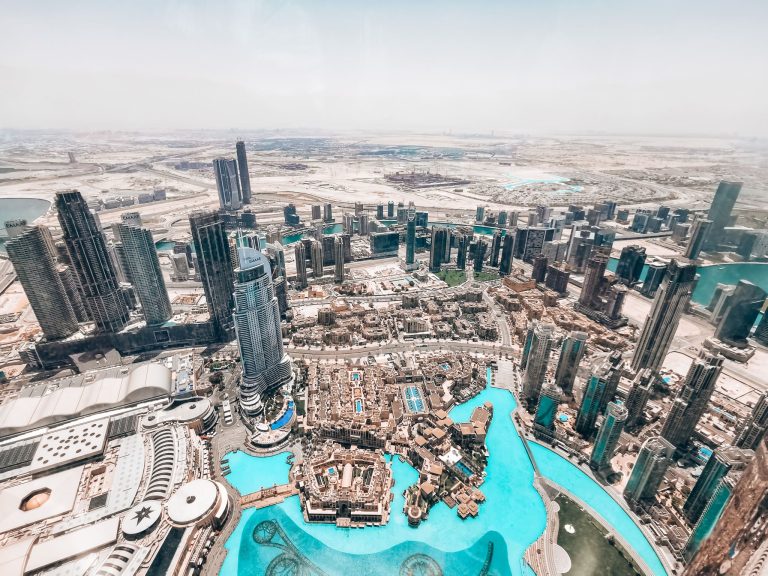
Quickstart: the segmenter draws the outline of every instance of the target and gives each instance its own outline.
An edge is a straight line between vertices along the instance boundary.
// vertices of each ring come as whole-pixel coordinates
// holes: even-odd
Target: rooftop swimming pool
[[[391,576],[401,573],[454,576],[493,574],[504,576],[532,574],[522,559],[525,550],[544,530],[547,515],[541,499],[533,486],[533,468],[509,415],[517,404],[511,394],[504,390],[488,387],[472,400],[451,410],[450,415],[457,422],[468,421],[474,408],[488,401],[494,405],[494,417],[487,436],[490,457],[482,489],[487,497],[477,517],[460,520],[455,511],[441,502],[431,509],[427,520],[416,529],[409,527],[403,512],[403,491],[417,480],[419,474],[408,464],[390,456],[395,483],[388,525],[353,529],[337,528],[334,524],[305,524],[297,497],[291,497],[281,504],[257,510],[249,509],[244,512],[236,529],[226,543],[228,554],[220,574],[231,576],[294,573],[336,575],[365,568],[365,575]],[[544,448],[533,446],[535,456],[542,454],[541,468],[546,476],[571,491],[612,523],[657,574],[665,573],[653,550],[627,514],[601,487],[568,461]],[[242,494],[287,481],[288,466],[284,454],[267,458],[250,457],[240,452],[228,455],[231,474],[226,477]]]
[[[293,401],[288,401],[286,409],[281,416],[270,425],[271,430],[276,430],[281,428],[290,421],[293,416],[295,410],[295,406]]]

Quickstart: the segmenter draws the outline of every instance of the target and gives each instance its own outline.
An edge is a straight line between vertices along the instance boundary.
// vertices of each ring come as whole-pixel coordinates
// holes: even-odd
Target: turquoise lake
[[[505,390],[488,387],[477,397],[453,409],[450,414],[455,421],[467,421],[475,406],[490,400],[494,407],[494,416],[487,438],[490,455],[486,479],[481,488],[486,496],[478,517],[461,520],[453,509],[440,502],[430,510],[429,517],[417,528],[409,527],[402,511],[404,490],[419,478],[415,469],[395,456],[392,462],[395,483],[389,523],[385,526],[346,529],[327,524],[304,523],[298,497],[291,497],[281,504],[267,508],[246,510],[226,546],[229,552],[221,571],[222,576],[239,576],[278,573],[278,569],[299,568],[310,574],[340,575],[350,571],[365,575],[393,575],[412,564],[437,567],[447,576],[481,574],[484,568],[498,575],[527,575],[531,572],[522,560],[525,549],[544,531],[546,520],[544,505],[533,487],[533,468],[509,415],[516,406],[513,396]],[[596,483],[566,460],[553,453],[553,460],[544,454],[542,469],[546,475],[588,503],[593,503],[653,569],[655,574],[665,574],[664,569],[650,545],[622,508]],[[288,467],[285,454],[262,459],[235,452],[227,456],[232,472],[226,479],[243,494],[287,480]],[[534,448],[535,453],[545,449]]]
[[[12,198],[0,198],[0,227],[3,231],[0,234],[0,252],[4,252],[5,231],[4,226],[5,221],[17,219],[25,219],[31,224],[38,218],[44,215],[48,210],[50,206],[50,201],[40,199]]]

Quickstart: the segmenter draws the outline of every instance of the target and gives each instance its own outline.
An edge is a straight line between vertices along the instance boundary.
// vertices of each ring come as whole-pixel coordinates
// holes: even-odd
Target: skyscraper
[[[323,245],[321,241],[315,240],[311,243],[310,260],[313,273],[313,277],[317,279],[322,277],[324,273],[323,264]]]
[[[166,322],[171,318],[172,310],[159,262],[152,235],[149,229],[142,227],[139,212],[129,212],[121,215],[122,222],[115,227],[123,249],[126,270],[129,280],[136,292],[147,326],[160,325]]]
[[[717,379],[722,369],[724,358],[701,350],[698,358],[693,362],[672,405],[662,428],[661,435],[679,450],[684,449],[691,437],[700,419],[706,410],[709,401],[714,391]]]
[[[591,308],[599,295],[608,261],[608,257],[601,253],[597,253],[588,260],[584,275],[584,279],[579,298],[579,303],[587,308]]]
[[[499,258],[501,250],[502,237],[500,230],[496,230],[492,236],[491,245],[491,254],[489,262],[489,265],[496,268],[499,264]]]
[[[487,242],[481,237],[476,241],[475,247],[473,265],[473,270],[476,274],[482,272],[488,246]]]
[[[672,462],[672,456],[674,452],[674,447],[662,437],[652,437],[645,441],[641,448],[637,459],[624,491],[624,497],[630,504],[635,505],[652,502],[668,467]]]
[[[233,264],[226,231],[222,220],[218,212],[194,212],[189,217],[191,231],[197,260],[198,274],[202,282],[214,334],[219,341],[231,341],[235,335],[232,317],[234,282]]]
[[[469,246],[469,235],[459,233],[456,237],[457,239],[457,269],[461,270],[465,270],[466,264],[467,253]]]
[[[761,288],[745,280],[740,280],[728,301],[719,323],[714,333],[714,337],[729,345],[741,348],[747,347],[747,338],[766,299],[766,292]]]
[[[715,449],[706,464],[684,504],[683,513],[693,525],[697,523],[721,480],[731,471],[744,470],[754,456],[754,452],[730,446],[723,446]]]
[[[395,205],[394,201],[389,200],[387,204],[387,219],[391,219],[395,218]]]
[[[333,213],[332,204],[328,203],[327,203],[323,205],[323,220],[326,222],[331,222],[335,219],[333,217]]]
[[[90,318],[95,322],[97,330],[103,332],[117,332],[125,326],[129,319],[128,310],[121,294],[116,274],[108,253],[105,237],[79,191],[74,190],[56,194],[55,204],[58,210],[58,216],[69,258],[82,290],[83,300]]]
[[[712,223],[704,239],[703,250],[710,250],[717,249],[722,240],[724,228],[730,224],[731,217],[731,213],[741,191],[742,182],[733,182],[721,181],[716,191],[708,214],[708,218]]]
[[[533,407],[534,403],[537,402],[544,379],[554,338],[554,326],[551,324],[536,322],[528,331],[522,357],[521,366],[523,372],[523,395],[529,407]]]
[[[717,528],[725,510],[735,493],[736,488],[742,476],[741,472],[733,472],[718,481],[705,505],[699,518],[695,525],[683,550],[682,554],[686,562],[690,562],[703,544]],[[722,573],[717,572],[703,572],[700,574],[713,574]],[[757,574],[751,570],[750,574]]]
[[[479,223],[483,223],[485,218],[485,206],[477,206],[476,211],[476,222]]]
[[[656,376],[653,370],[649,369],[644,369],[637,373],[629,392],[626,403],[626,407],[628,412],[626,427],[630,429],[637,425],[642,420],[644,412],[652,391]]]
[[[544,283],[546,278],[548,262],[548,258],[542,254],[539,254],[534,257],[533,262],[533,266],[531,276],[537,283]]]
[[[416,267],[415,260],[416,228],[414,204],[410,202],[407,215],[406,234],[406,257],[405,261],[406,265],[406,270],[410,270]]]
[[[303,242],[299,241],[294,245],[297,286],[298,290],[306,288],[308,283],[307,281],[306,250]]]
[[[499,274],[503,276],[511,274],[512,270],[515,236],[511,234],[506,234],[503,240],[503,246],[499,268]]]
[[[572,331],[563,341],[555,375],[555,382],[562,390],[565,395],[572,396],[573,392],[573,388],[577,374],[580,362],[586,350],[586,344],[588,337],[587,333],[579,331]]]
[[[697,259],[705,244],[708,235],[712,226],[713,222],[707,219],[697,219],[693,224],[690,235],[689,241],[686,248],[685,257],[693,260]]]
[[[313,221],[320,220],[322,217],[322,206],[318,204],[315,204],[311,205],[311,218]]]
[[[221,210],[232,211],[240,209],[242,205],[242,196],[238,174],[237,165],[234,159],[217,158],[213,160],[213,166]]]
[[[615,394],[621,374],[623,363],[620,353],[615,352],[594,369],[584,388],[582,399],[576,421],[574,426],[575,430],[585,437],[589,437],[593,432],[598,415],[605,410],[608,403],[614,399]]]
[[[735,446],[748,449],[756,450],[763,439],[768,428],[768,393],[763,392],[756,403],[749,417],[744,420],[741,424],[736,435]]]
[[[601,471],[610,470],[611,462],[628,416],[627,408],[619,401],[608,403],[604,420],[597,435],[590,459],[590,467]]]
[[[617,265],[616,274],[617,278],[623,283],[629,286],[632,286],[639,281],[645,263],[646,255],[646,249],[638,245],[630,245],[623,248]]]
[[[682,263],[672,259],[669,266],[666,282],[658,292],[654,300],[649,317],[645,321],[632,361],[632,368],[636,371],[646,368],[650,368],[657,372],[668,352],[682,313],[689,301],[696,282],[696,266],[686,261]]]
[[[502,228],[506,227],[508,219],[508,215],[507,211],[501,210],[503,211],[499,211],[497,218],[497,223],[498,227]]]
[[[240,177],[242,203],[250,204],[251,198],[251,188],[245,144],[242,140],[236,141],[236,152],[239,177]]]
[[[50,340],[65,338],[78,330],[78,320],[74,309],[68,298],[66,289],[58,271],[55,249],[51,235],[48,229],[42,226],[27,227],[25,220],[5,221],[5,226],[10,239],[6,244],[6,250],[39,324],[46,338]]]
[[[446,243],[450,241],[447,228],[433,225],[432,229],[430,253],[429,268],[430,272],[439,272],[441,269],[441,264],[443,263],[446,250]]]
[[[665,277],[668,269],[668,264],[664,262],[660,262],[656,261],[649,264],[645,277],[639,291],[641,294],[652,299]]]
[[[240,386],[240,403],[244,413],[250,416],[256,415],[262,411],[261,394],[289,382],[292,377],[290,358],[284,354],[280,323],[280,315],[271,275],[271,270],[267,256],[252,248],[239,248],[238,253],[239,266],[235,272],[234,294],[235,308],[233,316],[238,345],[240,350],[242,370],[242,380]]]
[[[345,248],[343,238],[340,236],[336,236],[334,247],[335,271],[335,283],[343,283],[345,275]]]
[[[561,397],[561,391],[559,387],[551,382],[546,382],[542,387],[539,396],[534,418],[534,433],[537,437],[552,441],[555,434],[555,425],[554,423]]]

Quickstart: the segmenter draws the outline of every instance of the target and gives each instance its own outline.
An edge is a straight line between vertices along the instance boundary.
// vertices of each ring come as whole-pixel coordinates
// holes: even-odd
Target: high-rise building
[[[121,223],[115,227],[123,249],[126,271],[130,282],[133,286],[141,306],[143,315],[147,324],[151,326],[160,325],[168,321],[172,315],[172,310],[152,235],[149,229],[142,227],[140,215],[136,212],[129,212],[121,215]]]
[[[686,555],[690,559],[683,576],[694,576],[723,574],[756,576],[763,573],[765,557],[763,553],[768,547],[765,536],[768,519],[768,507],[765,502],[768,497],[768,444],[764,439],[759,445],[750,464],[741,474],[737,482],[728,487],[730,494],[721,495],[721,499],[726,501],[724,506],[717,505],[711,514],[707,509],[697,524],[698,530],[694,530],[692,552]]]
[[[197,261],[197,272],[202,283],[215,337],[221,341],[231,341],[235,336],[232,318],[234,283],[233,264],[226,231],[222,220],[218,212],[194,212],[189,217],[191,230]]]
[[[283,208],[284,216],[284,221],[286,225],[292,226],[296,226],[300,224],[300,217],[297,212],[296,206],[292,203],[290,203]]]
[[[547,275],[545,281],[545,286],[550,289],[562,294],[566,294],[570,276],[570,272],[563,267],[552,264],[547,266]]]
[[[481,237],[476,241],[474,253],[473,270],[476,274],[482,272],[485,258],[487,253],[488,245],[486,241]]]
[[[5,248],[46,339],[53,340],[65,338],[78,330],[78,319],[58,270],[54,244],[49,230],[42,226],[27,227],[24,219],[4,222],[9,238]]]
[[[690,236],[685,253],[685,257],[694,260],[698,258],[700,253],[705,245],[707,237],[712,227],[713,223],[711,220],[705,219],[697,219],[693,224],[691,229]]]
[[[696,282],[696,266],[689,262],[680,262],[671,260],[668,270],[667,279],[663,287],[659,289],[652,306],[650,315],[645,322],[632,359],[632,368],[636,371],[646,368],[650,368],[657,371],[666,356],[679,323],[680,318],[686,306],[689,302]]]
[[[317,279],[322,277],[324,273],[323,262],[323,245],[321,241],[316,240],[311,243],[310,260],[313,273],[313,277]]]
[[[394,201],[388,201],[387,206],[387,219],[391,219],[395,218],[395,205]]]
[[[718,481],[704,507],[699,519],[696,523],[682,552],[683,557],[686,562],[690,562],[704,543],[716,529],[728,504],[731,500],[742,475],[738,472],[733,472]],[[723,572],[703,572],[700,574],[709,574],[724,573]],[[750,574],[757,574],[751,570]]]
[[[592,308],[599,295],[608,261],[608,257],[602,253],[598,253],[588,260],[584,275],[584,279],[579,298],[579,303],[588,308]]]
[[[341,236],[336,236],[334,247],[335,273],[335,282],[340,284],[344,282],[345,274],[345,250],[344,241]]]
[[[542,252],[545,242],[554,240],[554,228],[546,227],[529,227],[527,228],[518,228],[515,233],[515,240],[514,253],[515,257],[519,258],[528,263],[533,261],[534,256]]]
[[[447,228],[433,225],[432,230],[429,265],[430,272],[439,272],[441,268],[441,264],[445,261],[446,244],[450,241],[449,231]]]
[[[61,264],[57,266],[57,273],[64,287],[67,299],[71,305],[74,311],[78,322],[87,322],[89,318],[76,278],[70,266]]]
[[[533,429],[536,436],[550,441],[554,440],[555,432],[555,419],[557,414],[557,410],[561,399],[561,391],[559,387],[551,382],[546,382],[542,387],[539,396],[535,412]]]
[[[766,291],[746,280],[740,280],[731,296],[714,333],[714,337],[729,345],[741,348],[747,347],[747,338],[766,299]]]
[[[380,221],[384,219],[385,217],[385,209],[383,204],[379,203],[376,207],[376,219]]]
[[[416,267],[415,256],[416,232],[415,211],[412,201],[409,205],[406,228],[406,257],[405,261],[406,265],[406,270],[410,270]]]
[[[619,401],[611,402],[607,405],[605,417],[597,435],[590,459],[590,467],[601,471],[610,470],[612,458],[618,445],[619,440],[628,416],[628,412],[625,406]]]
[[[754,451],[747,449],[743,449],[730,446],[717,447],[708,460],[683,506],[683,513],[693,525],[697,523],[721,480],[732,470],[736,471],[744,470],[754,456]]]
[[[550,353],[554,340],[554,328],[552,324],[536,322],[528,331],[522,357],[521,366],[523,373],[523,395],[530,408],[537,401],[547,370]]]
[[[533,266],[531,276],[537,283],[544,283],[546,278],[548,262],[548,258],[542,254],[539,254],[534,257]]]
[[[129,319],[129,313],[121,293],[116,273],[108,253],[106,241],[103,233],[81,194],[77,191],[57,192],[55,201],[69,259],[78,280],[89,317],[95,322],[97,330],[104,332],[117,332],[125,326]]]
[[[306,249],[303,242],[299,241],[294,246],[297,286],[299,290],[306,288],[308,283],[307,275]]]
[[[323,220],[326,222],[332,222],[334,221],[332,204],[326,203],[323,207]]]
[[[586,437],[592,436],[598,415],[606,409],[608,403],[614,399],[623,368],[623,361],[619,352],[615,352],[594,369],[584,388],[582,399],[574,427],[577,432]]]
[[[731,217],[731,213],[741,191],[742,182],[733,182],[721,181],[716,191],[707,217],[712,223],[704,239],[703,250],[716,250],[720,245],[725,227],[730,225]]]
[[[661,435],[679,450],[683,450],[690,439],[699,421],[706,410],[722,368],[724,357],[711,354],[705,351],[701,351],[698,358],[694,360],[672,405],[662,428]]]
[[[490,266],[495,267],[499,266],[499,258],[501,250],[501,246],[502,238],[500,230],[496,230],[492,236],[491,245],[491,253],[489,263]]]
[[[237,165],[234,159],[217,158],[213,160],[214,175],[216,180],[218,195],[221,209],[227,211],[232,211],[240,209],[242,205],[242,194],[239,181]]]
[[[756,403],[750,415],[740,425],[736,435],[735,446],[748,449],[756,450],[765,436],[768,425],[768,393],[763,392]]]
[[[262,411],[261,395],[291,381],[292,375],[290,358],[284,354],[278,300],[275,293],[269,261],[266,255],[252,248],[239,248],[238,253],[239,266],[235,269],[234,298],[235,306],[233,318],[241,358],[242,374],[239,399],[242,410],[247,416],[254,416]]]
[[[514,247],[515,236],[510,233],[505,235],[503,241],[503,245],[500,264],[499,265],[499,274],[503,276],[509,275],[512,271]]]
[[[644,280],[639,290],[641,294],[652,299],[665,277],[668,269],[668,263],[656,261],[649,264]]]
[[[476,211],[476,222],[479,223],[483,223],[485,219],[485,206],[477,206]]]
[[[497,226],[501,228],[506,228],[508,219],[508,215],[507,211],[501,210],[503,211],[499,211],[497,218]]]
[[[459,233],[456,237],[457,241],[457,269],[461,270],[465,270],[466,266],[466,262],[467,254],[469,246],[469,235]]]
[[[318,204],[315,204],[311,205],[311,219],[315,221],[320,220],[322,217],[322,206]]]
[[[361,212],[359,216],[358,234],[362,236],[366,236],[370,233],[369,224],[369,216],[367,212]]]
[[[628,286],[632,286],[639,281],[646,259],[646,248],[636,245],[631,245],[623,248],[617,265],[616,276],[620,281]]]
[[[555,375],[555,382],[562,390],[565,395],[572,396],[573,392],[573,388],[581,360],[586,350],[586,344],[588,337],[587,333],[579,331],[572,331],[568,336],[563,339],[562,345]]]
[[[638,372],[629,391],[626,403],[626,407],[628,412],[626,426],[629,430],[641,422],[648,401],[651,395],[656,376],[653,370],[649,369],[645,369]]]
[[[624,497],[630,504],[635,505],[653,502],[656,494],[667,469],[672,462],[674,448],[666,439],[659,437],[652,437],[645,441],[641,448],[631,474],[624,491]]]
[[[241,187],[242,202],[248,205],[251,201],[251,188],[245,144],[242,140],[236,141],[236,148],[237,164]]]

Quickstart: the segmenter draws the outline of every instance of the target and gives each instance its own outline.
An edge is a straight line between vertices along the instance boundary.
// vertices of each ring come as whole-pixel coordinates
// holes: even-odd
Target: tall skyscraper
[[[479,223],[483,223],[485,219],[485,206],[477,206],[476,211],[476,222]]]
[[[548,258],[542,254],[539,254],[534,257],[533,262],[533,266],[531,276],[537,283],[544,283],[546,278],[548,262]]]
[[[456,237],[457,241],[457,269],[461,270],[465,270],[466,266],[466,261],[469,244],[470,239],[468,235],[459,233]]]
[[[159,262],[152,235],[149,229],[142,227],[141,219],[138,212],[129,212],[121,215],[122,222],[115,227],[117,233],[123,249],[126,271],[128,279],[135,289],[146,323],[151,326],[163,324],[171,318],[172,310]]]
[[[716,191],[708,214],[708,218],[712,223],[705,237],[703,249],[708,250],[717,249],[722,240],[724,228],[730,224],[731,217],[731,213],[740,193],[742,186],[742,182],[733,182],[721,181]]]
[[[698,258],[700,253],[705,245],[707,237],[711,229],[713,222],[707,219],[697,219],[693,224],[685,253],[685,257],[694,260]]]
[[[637,459],[624,491],[624,497],[631,505],[637,505],[652,502],[667,470],[672,461],[674,447],[662,437],[652,437],[645,441],[641,448]]]
[[[503,228],[505,228],[507,224],[508,218],[508,212],[503,210],[498,212],[497,223],[498,227]]]
[[[756,450],[765,436],[768,425],[768,393],[763,392],[756,403],[749,417],[744,420],[741,424],[736,435],[735,446],[742,448]]]
[[[632,368],[637,371],[648,367],[657,372],[668,352],[682,314],[689,301],[696,282],[696,266],[689,262],[679,262],[673,259],[669,265],[666,283],[658,292],[654,300],[649,317],[645,321],[632,361]]]
[[[597,435],[590,459],[590,467],[601,471],[610,470],[612,459],[628,416],[628,412],[625,406],[619,401],[608,403],[604,420]]]
[[[68,255],[83,294],[83,300],[90,318],[95,322],[97,330],[103,332],[117,332],[125,326],[129,319],[129,313],[120,291],[119,285],[115,270],[109,257],[105,236],[79,191],[57,192],[55,201]]]
[[[332,204],[328,203],[326,203],[323,207],[323,220],[326,222],[330,222],[334,221]]]
[[[483,268],[484,262],[488,248],[488,244],[484,238],[480,237],[476,242],[475,247],[473,265],[473,270],[476,274],[482,272]]]
[[[546,373],[550,354],[554,338],[554,326],[551,324],[536,322],[528,331],[522,357],[521,366],[523,373],[523,395],[530,408],[537,402]]]
[[[299,241],[294,245],[297,286],[298,289],[303,289],[307,287],[307,273],[306,250],[303,242]]]
[[[723,446],[715,449],[706,464],[684,504],[683,513],[693,525],[697,523],[721,480],[732,470],[736,471],[745,469],[754,456],[754,451],[728,446]]]
[[[626,426],[629,430],[641,422],[648,401],[651,395],[656,376],[653,370],[645,369],[637,373],[629,392],[627,399],[626,406],[628,413]]]
[[[242,205],[242,194],[240,186],[236,161],[233,159],[218,158],[213,160],[213,166],[221,210],[232,211],[240,209]]]
[[[405,261],[406,265],[406,270],[410,270],[416,267],[415,256],[416,232],[415,211],[412,201],[409,205],[407,216],[406,233],[406,257]]]
[[[630,245],[623,248],[617,265],[616,274],[617,278],[623,283],[631,287],[639,281],[646,259],[646,249],[638,245]]]
[[[610,356],[594,369],[584,388],[582,399],[574,427],[577,432],[586,437],[591,436],[594,431],[596,421],[599,414],[604,411],[608,403],[614,399],[615,394],[621,374],[623,363],[620,353],[616,352],[616,356]]]
[[[76,279],[74,273],[69,265],[63,265],[61,264],[57,266],[57,273],[63,285],[67,298],[73,309],[78,322],[86,322],[90,320]]]
[[[242,202],[249,205],[251,201],[251,188],[245,144],[242,140],[236,141],[236,150],[238,173],[239,173]]]
[[[323,262],[323,246],[322,241],[314,240],[311,245],[310,260],[314,278],[320,278],[324,275]]]
[[[395,218],[395,205],[394,201],[389,200],[387,204],[387,219],[391,219]]]
[[[191,231],[197,260],[198,274],[202,283],[215,337],[221,341],[231,341],[235,335],[232,317],[234,282],[233,264],[226,231],[222,220],[218,212],[194,212],[189,217]]]
[[[510,233],[511,234],[506,234],[503,240],[503,245],[500,264],[499,267],[499,274],[503,276],[511,274],[513,262],[514,244],[515,239],[514,235]]]
[[[5,227],[10,238],[6,245],[6,250],[26,295],[46,338],[52,340],[65,338],[78,330],[78,319],[74,309],[68,298],[66,289],[58,270],[55,249],[51,235],[48,229],[42,226],[27,227],[24,220],[5,221]]]
[[[563,341],[555,375],[555,383],[562,389],[563,393],[569,396],[573,396],[573,388],[581,360],[586,350],[586,344],[588,337],[587,333],[579,331],[572,331]]]
[[[639,292],[643,295],[650,298],[654,297],[655,294],[665,277],[668,269],[668,263],[658,262],[659,261],[650,263],[641,287],[640,287]]]
[[[601,253],[597,253],[588,260],[584,275],[584,279],[579,298],[579,303],[588,308],[592,308],[594,303],[597,299],[600,292],[608,261],[608,257]]]
[[[690,562],[704,543],[718,527],[726,507],[730,502],[735,493],[736,488],[742,476],[741,472],[733,472],[718,481],[705,505],[699,518],[694,527],[682,552],[683,557],[686,562]],[[722,574],[722,572],[703,572],[700,574]],[[757,574],[754,570],[749,574]],[[728,572],[734,574],[737,572]]]
[[[345,275],[345,248],[343,238],[340,236],[336,236],[334,247],[335,271],[335,283],[343,283]]]
[[[701,351],[698,358],[693,362],[672,405],[662,428],[661,435],[679,450],[684,449],[691,437],[700,419],[706,410],[722,368],[724,357],[711,354],[705,351]]]
[[[261,395],[266,392],[289,382],[292,377],[290,358],[284,353],[280,323],[280,316],[278,302],[273,285],[270,265],[266,255],[252,248],[239,248],[238,253],[239,266],[235,272],[234,295],[235,307],[233,318],[241,357],[242,379],[240,386],[240,403],[244,413],[250,416],[256,415],[262,411]]]
[[[501,249],[502,238],[500,230],[496,230],[492,236],[491,245],[491,254],[489,262],[489,266],[496,267],[499,265],[499,260]]]
[[[741,348],[748,346],[747,339],[758,315],[766,299],[766,292],[761,288],[745,280],[740,280],[727,302],[725,309],[714,333],[714,337],[729,345]]]
[[[446,249],[446,243],[450,241],[449,232],[447,228],[433,225],[432,229],[430,253],[429,268],[430,272],[439,272],[441,269],[441,265],[444,261]]]
[[[555,435],[555,419],[561,398],[561,391],[559,387],[551,382],[546,382],[542,387],[539,396],[534,418],[534,433],[537,437],[552,441]]]
[[[322,217],[322,206],[318,204],[315,204],[311,205],[311,218],[313,221],[320,220]]]

